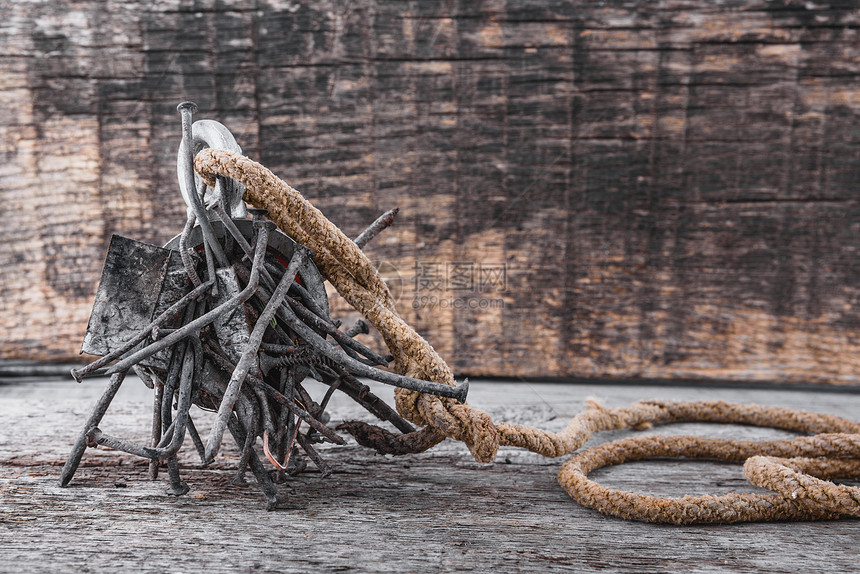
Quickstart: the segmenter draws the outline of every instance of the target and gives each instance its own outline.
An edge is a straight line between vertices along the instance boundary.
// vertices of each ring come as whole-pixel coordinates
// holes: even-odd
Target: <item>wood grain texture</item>
[[[239,453],[229,438],[215,463],[202,469],[189,438],[180,453],[181,473],[192,489],[182,498],[167,496],[167,476],[150,483],[145,463],[113,450],[88,449],[69,488],[57,487],[60,467],[91,405],[106,384],[101,380],[0,386],[0,525],[4,570],[16,573],[110,571],[161,572],[419,572],[488,571],[547,572],[594,571],[621,572],[849,572],[856,569],[856,544],[860,522],[853,520],[812,523],[776,523],[677,527],[630,522],[605,516],[574,503],[555,480],[562,461],[504,447],[493,464],[477,464],[462,444],[448,440],[425,453],[400,457],[377,456],[351,442],[344,447],[324,446],[323,455],[335,471],[327,480],[308,472],[278,487],[288,504],[283,510],[265,512],[263,497],[253,482],[244,488],[230,485]],[[725,400],[796,408],[856,418],[860,402],[858,394],[603,385],[514,384],[495,381],[473,383],[470,403],[491,413],[494,419],[559,430],[595,395],[608,407],[621,407],[640,399]],[[613,488],[667,496],[759,491],[744,481],[740,464],[660,460],[609,467],[591,476]],[[131,376],[121,389],[101,427],[106,431],[137,440],[147,437],[151,392]],[[783,431],[728,425],[687,424],[656,427],[652,430],[600,433],[594,440],[600,442],[643,432],[757,439],[786,438]],[[355,417],[370,421],[351,400],[340,401],[336,393],[332,421]],[[192,417],[205,433],[212,416],[193,408]],[[380,385],[373,390],[390,403],[392,394]]]
[[[855,187],[860,175],[860,12],[853,3],[746,0],[612,2],[315,2],[198,0],[119,1],[55,4],[6,2],[0,7],[1,195],[7,220],[0,230],[1,358],[70,359],[78,350],[110,233],[161,244],[181,229],[184,211],[175,181],[175,153],[180,135],[175,103],[192,98],[205,116],[226,123],[246,151],[300,190],[349,234],[356,234],[387,208],[401,207],[398,222],[367,248],[397,292],[402,315],[429,339],[459,374],[604,378],[656,378],[858,383],[860,265],[856,260],[860,210]],[[350,317],[344,304],[335,303],[338,315]]]

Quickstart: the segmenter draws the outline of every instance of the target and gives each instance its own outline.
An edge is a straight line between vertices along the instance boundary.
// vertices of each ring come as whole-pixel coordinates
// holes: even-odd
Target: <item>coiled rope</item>
[[[656,423],[711,422],[756,425],[814,434],[790,440],[752,441],[674,436],[651,436],[623,439],[578,452],[563,464],[557,479],[574,500],[604,513],[629,519],[680,524],[782,520],[812,520],[860,516],[860,488],[838,485],[828,480],[860,474],[860,423],[839,417],[785,409],[707,401],[688,402],[644,401],[619,409],[606,409],[592,402],[559,434],[522,425],[493,422],[488,414],[453,400],[398,388],[395,392],[396,406],[401,415],[424,428],[399,436],[375,426],[357,422],[342,425],[362,444],[384,452],[399,454],[426,450],[448,437],[464,442],[478,462],[492,462],[500,445],[520,447],[551,458],[576,452],[595,432],[643,427]],[[379,331],[395,360],[393,367],[400,374],[450,385],[456,384],[449,367],[428,342],[398,316],[389,290],[361,249],[298,192],[261,165],[237,153],[204,148],[195,158],[195,170],[212,186],[216,175],[239,180],[246,188],[244,199],[256,207],[268,209],[270,218],[290,237],[314,250],[316,265],[337,291]],[[588,473],[600,467],[656,457],[708,458],[744,463],[744,474],[753,484],[771,490],[774,494],[736,494],[674,498],[648,496],[606,488],[587,478]]]

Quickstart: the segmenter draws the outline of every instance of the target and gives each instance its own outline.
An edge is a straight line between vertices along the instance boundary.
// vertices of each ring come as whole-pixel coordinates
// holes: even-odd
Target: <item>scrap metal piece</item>
[[[149,324],[156,308],[171,258],[171,251],[166,249],[117,235],[112,235],[101,278],[95,297],[91,314],[81,349],[82,353],[102,356],[121,346]]]
[[[307,293],[314,304],[327,315],[329,311],[329,304],[325,286],[324,279],[314,263],[310,260],[304,263],[299,270],[300,284]],[[296,243],[288,236],[278,229],[274,229],[269,233],[267,259],[280,265],[281,268],[285,268],[293,254]],[[233,223],[241,234],[250,242],[254,239],[253,221],[248,220],[233,220]],[[211,221],[212,229],[217,240],[222,242],[230,235],[221,221]],[[194,227],[189,234],[188,241],[189,245],[201,245],[203,241],[203,233],[200,227]],[[178,251],[181,235],[177,235],[165,244],[165,248]]]
[[[406,388],[465,399],[466,384],[455,387],[401,376],[371,367],[389,360],[351,337],[368,330],[364,322],[343,333],[340,322],[332,318],[323,277],[313,263],[310,250],[291,239],[265,218],[266,210],[245,209],[240,187],[227,178],[219,178],[211,192],[192,170],[192,155],[202,146],[239,150],[235,140],[220,123],[204,121],[191,124],[194,104],[187,102],[179,105],[183,136],[177,164],[180,188],[190,206],[184,231],[162,248],[118,236],[112,238],[82,350],[103,357],[71,373],[77,380],[94,373],[112,375],[111,383],[75,442],[61,475],[61,485],[68,485],[87,446],[104,445],[149,459],[149,476],[156,479],[159,463],[166,461],[170,479],[170,495],[184,494],[189,488],[180,478],[177,454],[188,431],[205,467],[217,454],[226,429],[242,447],[236,477],[241,482],[248,467],[266,494],[269,510],[278,506],[277,490],[254,449],[256,438],[263,437],[263,450],[274,466],[277,480],[301,471],[306,466],[299,451],[304,452],[326,477],[332,470],[312,445],[323,440],[342,445],[346,441],[327,425],[331,417],[325,410],[333,393],[340,389],[374,414],[408,433],[413,427],[366,390],[354,377],[363,375]],[[154,393],[151,432],[146,444],[107,434],[97,427],[128,369],[134,369]],[[204,445],[188,413],[192,404],[218,413]],[[308,374],[330,387],[319,405],[302,385]],[[359,244],[389,224],[395,211],[387,213],[359,237]],[[303,422],[312,429],[303,434],[298,429]],[[241,218],[252,213],[253,221]]]
[[[249,315],[250,307],[242,305],[233,312],[219,316],[213,322],[214,332],[218,343],[225,354],[234,364],[238,362],[243,350],[246,346],[250,337],[251,330],[255,322],[255,318]],[[218,286],[218,295],[213,304],[218,306],[237,296],[243,290],[232,268],[221,268],[216,271]],[[254,374],[258,374],[258,370],[254,370]]]
[[[155,309],[151,321],[167,310],[184,296],[191,291],[192,284],[185,269],[179,252],[170,250],[170,257]],[[167,371],[170,359],[170,351],[165,349],[148,358],[141,361],[140,365]],[[158,328],[169,329],[179,328],[182,324],[183,311],[178,311],[166,320]]]

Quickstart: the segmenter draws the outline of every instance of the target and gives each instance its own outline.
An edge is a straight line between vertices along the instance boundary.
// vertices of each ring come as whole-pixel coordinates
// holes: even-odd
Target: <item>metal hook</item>
[[[193,122],[191,129],[191,137],[192,159],[203,149],[208,148],[242,154],[242,150],[232,133],[224,125],[217,121],[204,119]],[[231,218],[243,219],[247,217],[247,209],[243,199],[245,188],[239,181],[218,176],[213,190],[202,197],[205,209],[210,210],[220,202],[228,208]],[[189,190],[186,183],[187,159],[184,150],[180,150],[177,159],[178,175],[182,196],[189,208],[193,208],[193,198],[189,195],[195,190]],[[195,174],[195,183],[199,180],[199,176]]]

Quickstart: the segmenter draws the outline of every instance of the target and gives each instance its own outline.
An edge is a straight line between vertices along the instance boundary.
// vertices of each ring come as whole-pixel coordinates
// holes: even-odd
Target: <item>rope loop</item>
[[[493,422],[487,414],[462,402],[398,388],[395,392],[396,408],[404,417],[425,428],[400,436],[365,423],[344,423],[341,428],[353,434],[361,444],[396,455],[429,449],[446,437],[464,442],[478,462],[492,462],[500,445],[519,447],[552,458],[576,452],[598,431],[647,428],[654,424],[685,422],[711,422],[757,425],[816,435],[781,441],[748,441],[677,436],[643,436],[611,442],[576,453],[559,471],[559,482],[576,501],[607,514],[635,520],[681,524],[778,520],[815,520],[860,516],[860,488],[833,484],[828,479],[860,475],[860,423],[835,416],[785,409],[711,401],[680,402],[664,401],[642,401],[621,409],[609,409],[592,402],[558,434],[522,425]],[[429,343],[399,316],[388,288],[361,249],[298,192],[260,164],[229,150],[207,148],[196,154],[194,168],[210,186],[218,175],[234,179],[245,186],[244,200],[258,208],[269,209],[269,216],[288,236],[312,249],[318,268],[337,291],[379,331],[394,359],[394,369],[400,374],[450,385],[456,384],[450,368]],[[600,467],[656,457],[706,458],[744,463],[744,475],[755,485],[772,490],[774,494],[736,494],[674,498],[656,497],[608,489],[587,478],[588,473]]]

